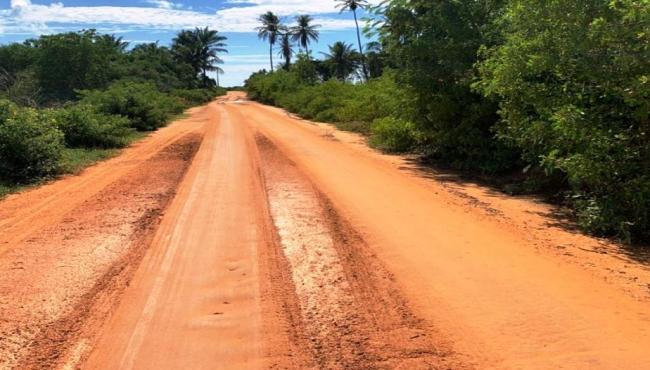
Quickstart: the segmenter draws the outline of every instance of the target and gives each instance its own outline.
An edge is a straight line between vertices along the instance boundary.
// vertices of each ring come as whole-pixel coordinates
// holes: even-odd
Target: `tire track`
[[[125,150],[123,154],[86,170],[83,176],[65,178],[42,187],[16,196],[10,197],[0,205],[0,255],[27,238],[36,231],[42,229],[59,220],[84,201],[94,196],[135,168],[142,162],[151,158],[180,138],[189,133],[200,131],[203,121],[208,117],[205,113],[205,108],[196,110],[197,114],[190,119],[184,120],[175,125],[171,125],[154,133],[148,138]]]
[[[444,342],[432,327],[412,314],[392,281],[392,277],[376,258],[369,253],[362,238],[340,218],[330,204],[299,171],[267,138],[257,134],[256,139],[262,161],[262,168],[271,214],[279,236],[282,250],[285,255],[299,302],[304,325],[302,335],[310,345],[317,367],[327,369],[396,369],[467,368],[453,353],[449,344]]]
[[[160,149],[156,155],[142,161],[129,172],[76,207],[60,222],[54,222],[38,232],[29,234],[29,240],[15,247],[0,257],[0,337],[0,368],[38,369],[53,368],[65,355],[67,349],[85,337],[92,337],[94,330],[111,310],[147,248],[153,231],[160,221],[160,216],[173,196],[201,140],[199,134],[190,134]],[[10,274],[13,265],[19,267]]]

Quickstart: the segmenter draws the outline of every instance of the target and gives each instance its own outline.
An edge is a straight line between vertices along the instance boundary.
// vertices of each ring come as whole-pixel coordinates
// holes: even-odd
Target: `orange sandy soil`
[[[242,93],[234,93],[190,112],[189,118],[171,124],[115,158],[57,182],[0,201],[0,368],[179,369],[263,368],[390,369],[539,368],[650,369],[650,270],[647,254],[573,231],[570,223],[554,219],[555,208],[530,198],[508,197],[484,187],[418,167],[407,157],[382,155],[368,148],[361,137],[321,124],[296,119],[281,110],[248,101]]]

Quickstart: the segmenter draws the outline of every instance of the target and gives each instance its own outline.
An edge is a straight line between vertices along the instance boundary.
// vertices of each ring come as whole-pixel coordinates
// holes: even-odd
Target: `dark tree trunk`
[[[270,41],[270,60],[271,72],[274,72],[273,59],[273,45]]]
[[[369,79],[368,73],[365,60],[365,55],[363,51],[363,48],[361,40],[359,27],[357,18],[356,9],[353,11],[356,28],[358,43],[361,59],[361,60],[363,75],[366,81],[370,80]]]

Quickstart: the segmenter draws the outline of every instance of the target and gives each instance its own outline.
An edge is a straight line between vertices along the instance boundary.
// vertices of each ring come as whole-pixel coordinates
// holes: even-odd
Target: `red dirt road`
[[[191,113],[188,119],[174,123],[122,154],[79,175],[0,201],[0,368],[177,369],[265,368],[390,369],[468,368],[529,369],[650,369],[650,268],[646,257],[617,245],[569,231],[548,215],[554,210],[533,200],[508,197],[416,167],[406,158],[381,155],[367,148],[357,136],[337,131],[329,126],[295,119],[281,110],[249,102],[241,93],[233,93]]]

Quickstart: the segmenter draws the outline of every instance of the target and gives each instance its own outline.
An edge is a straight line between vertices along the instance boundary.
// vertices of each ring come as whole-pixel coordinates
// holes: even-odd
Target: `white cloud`
[[[157,8],[168,9],[182,9],[183,5],[179,3],[175,3],[171,1],[161,0],[145,0],[145,4],[146,3],[156,6]]]
[[[57,2],[46,5],[34,4],[29,0],[10,0],[10,9],[0,9],[0,30],[3,26],[6,33],[49,33],[51,27],[66,25],[89,28],[98,25],[138,29],[169,29],[192,28],[196,26],[207,26],[218,29],[223,32],[252,32],[258,26],[257,17],[267,11],[273,11],[290,23],[290,17],[299,14],[312,14],[317,18],[316,22],[322,25],[324,30],[336,30],[353,28],[353,20],[335,18],[330,16],[337,11],[333,0],[228,0],[224,8],[212,13],[206,13],[185,9],[178,3],[165,0],[143,0],[157,7],[78,6],[65,7],[63,3]]]
[[[11,0],[10,2],[10,6],[11,8],[15,8],[26,7],[31,5],[31,1],[29,0]]]
[[[239,55],[235,55],[227,54],[222,56],[223,61],[227,64],[230,72],[232,65],[240,66],[250,69],[251,64],[252,65],[256,66],[268,64],[269,60],[269,54],[257,54]]]

